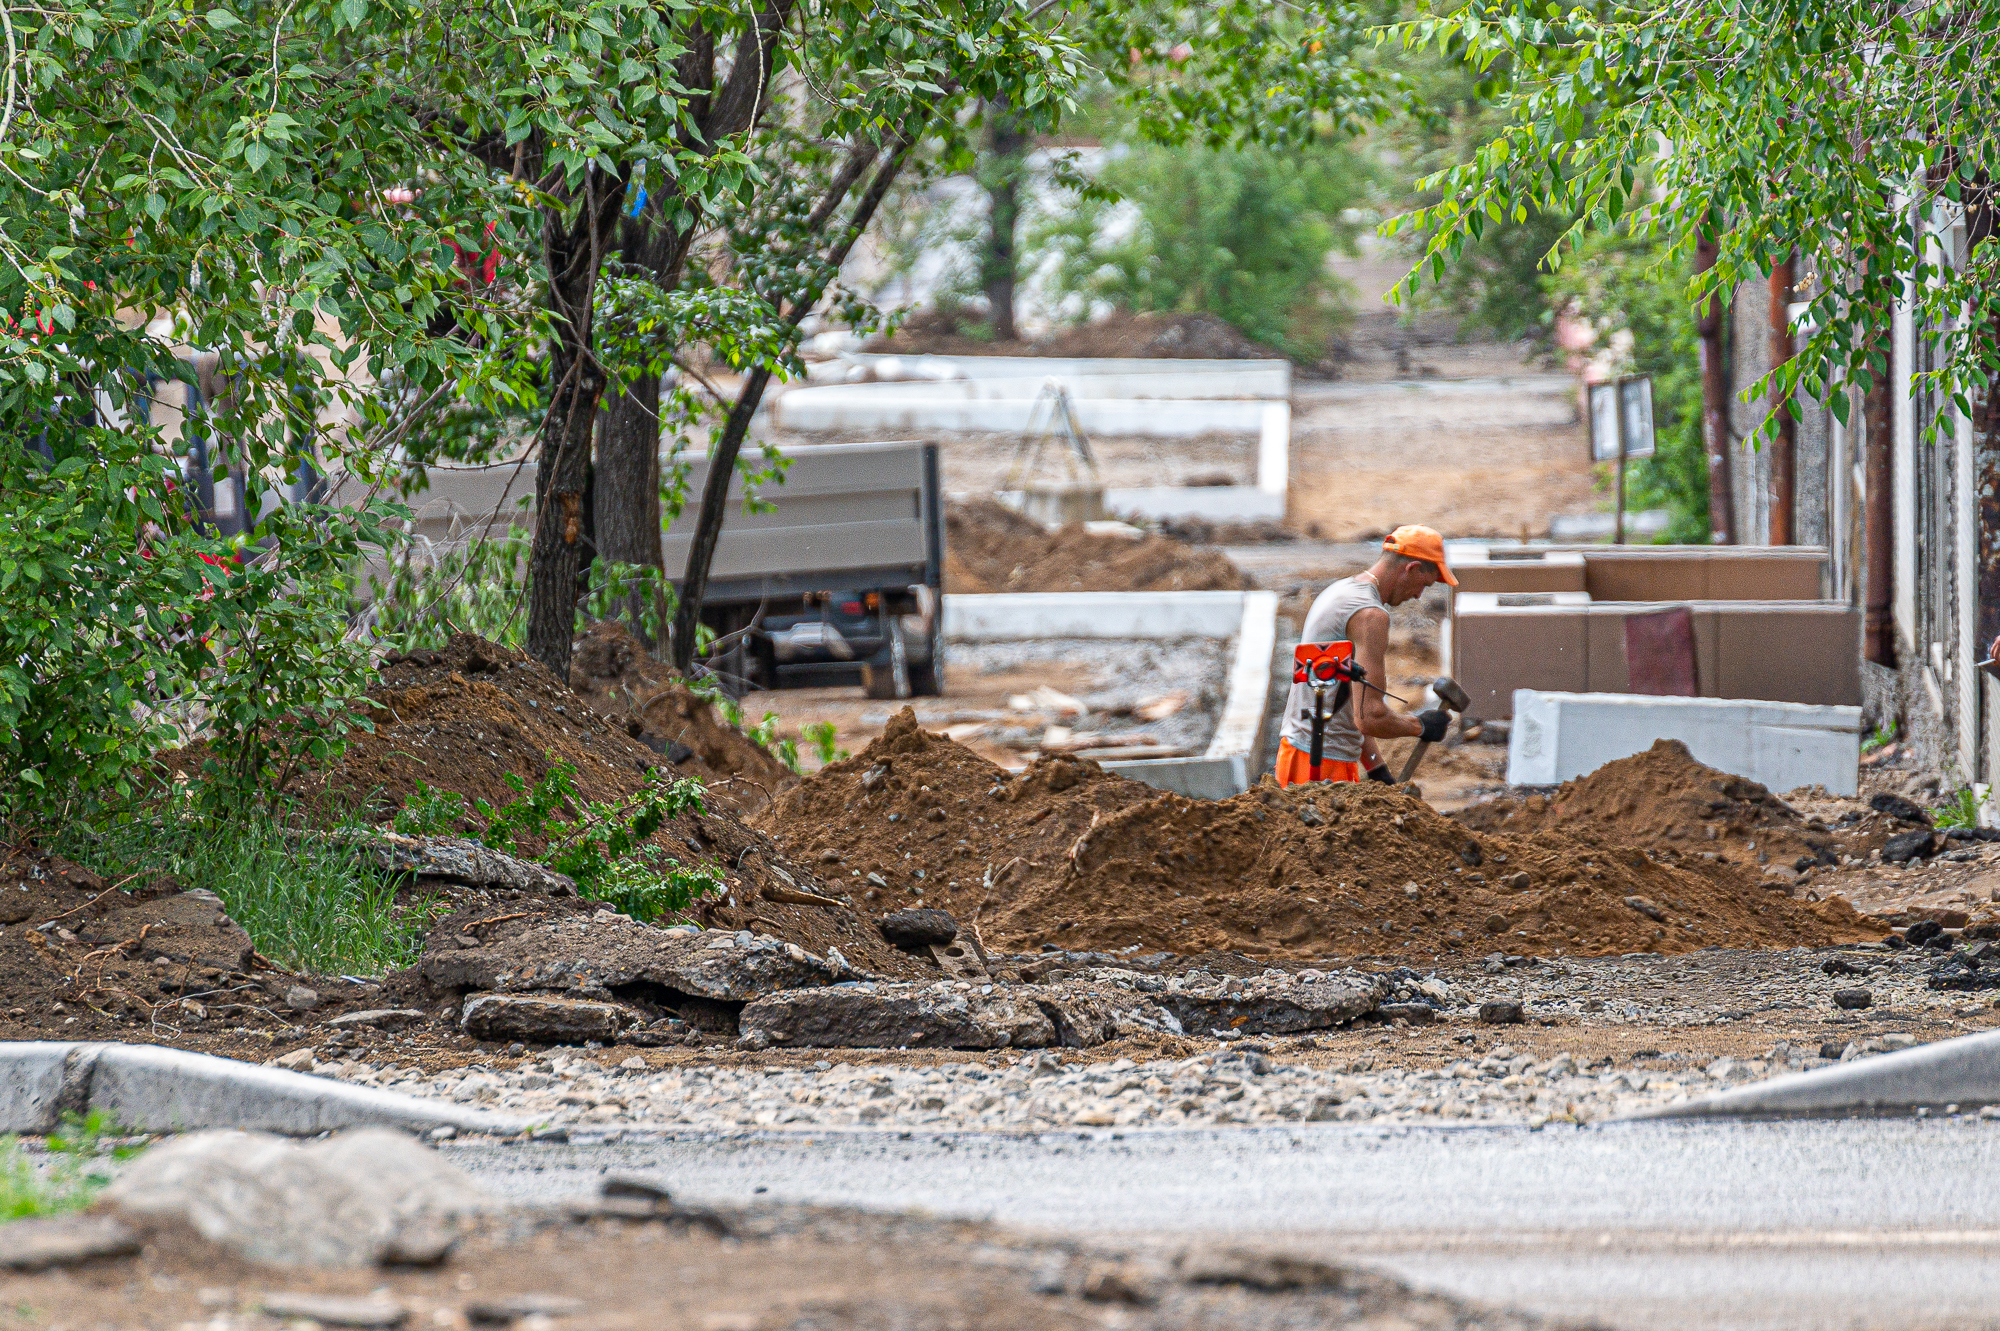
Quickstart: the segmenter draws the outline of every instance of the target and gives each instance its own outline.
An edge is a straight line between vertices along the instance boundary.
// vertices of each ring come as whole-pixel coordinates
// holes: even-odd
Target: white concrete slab
[[[1235,591],[1016,593],[967,595],[949,594],[944,597],[944,634],[949,641],[1014,641],[1050,638],[1169,639],[1184,637],[1230,638],[1236,634],[1243,618],[1246,593]]]
[[[1135,396],[1188,398],[1211,397],[1289,398],[1291,387],[1291,365],[1280,359],[1230,360],[1139,358],[1066,358],[851,354],[840,358],[843,365],[864,367],[887,378],[906,376],[913,379],[1027,380],[1126,377],[1143,382]]]
[[[1192,518],[1223,522],[1277,521],[1283,518],[1286,510],[1285,493],[1268,491],[1260,486],[1203,486],[1112,488],[1105,490],[1106,511],[1122,514],[1135,514],[1153,519]]]
[[[903,433],[1022,433],[1047,414],[1038,403],[1041,382],[1024,389],[1019,396],[995,397],[981,394],[977,380],[958,383],[910,383],[813,386],[788,391],[772,405],[772,419],[779,428],[804,432],[878,430]],[[1083,395],[1091,390],[1081,383],[1073,389],[1072,404],[1082,429],[1091,436],[1192,437],[1211,433],[1262,435],[1265,403],[1255,399],[1173,399]]]
[[[1682,740],[1697,760],[1723,771],[1752,779],[1777,792],[1817,783],[1836,795],[1857,794],[1861,715],[1859,707],[1726,699],[1516,690],[1506,779],[1514,785],[1552,785],[1586,774],[1611,761],[1645,751],[1661,737]]]
[[[1204,757],[1211,760],[1234,759],[1253,761],[1261,746],[1271,679],[1279,596],[1274,590],[1245,591],[1224,708]]]
[[[948,595],[944,598],[944,629],[948,641],[1011,641],[1053,638],[1120,639],[1233,638],[1234,646],[1225,701],[1209,746],[1200,757],[1148,759],[1103,763],[1106,770],[1168,790],[1198,798],[1226,798],[1253,785],[1268,712],[1279,596],[1270,590],[1242,591]]]

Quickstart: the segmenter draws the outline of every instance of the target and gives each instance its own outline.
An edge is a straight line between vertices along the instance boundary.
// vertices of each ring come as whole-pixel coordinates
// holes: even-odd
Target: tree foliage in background
[[[1915,377],[1969,416],[1975,391],[2000,369],[2000,249],[1992,240],[1992,182],[2000,166],[1999,8],[1979,0],[1861,0],[1833,6],[1790,0],[1690,0],[1569,7],[1475,0],[1403,28],[1410,47],[1440,49],[1461,42],[1475,70],[1504,72],[1506,124],[1470,161],[1432,179],[1441,200],[1400,220],[1430,236],[1404,290],[1441,275],[1493,225],[1522,222],[1533,212],[1576,218],[1558,245],[1573,245],[1587,232],[1622,232],[1657,247],[1670,267],[1686,270],[1697,238],[1713,236],[1719,257],[1683,291],[1690,307],[1792,258],[1818,279],[1805,301],[1799,352],[1746,392],[1785,404],[1802,388],[1847,418],[1840,378],[1864,389],[1885,371],[1887,313],[1905,294],[1945,344],[1940,368]],[[1926,221],[1965,219],[1976,245],[1956,264],[1932,246]]]
[[[1332,146],[1303,150],[1251,147],[1224,150],[1144,145],[1117,157],[1103,168],[1098,183],[1129,204],[1134,223],[1122,231],[1110,223],[1119,213],[1104,197],[1088,199],[1037,237],[1037,246],[1055,248],[1061,257],[1052,282],[1057,294],[1078,296],[1085,311],[1098,302],[1136,311],[1209,312],[1227,321],[1249,337],[1308,365],[1322,360],[1345,314],[1338,283],[1326,266],[1336,248],[1352,253],[1355,228],[1341,214],[1364,197],[1368,168],[1351,152]]]
[[[1652,376],[1655,455],[1628,463],[1627,508],[1664,508],[1670,515],[1669,527],[1656,539],[1663,544],[1707,544],[1711,536],[1708,472],[1701,427],[1702,391],[1696,320],[1685,301],[1686,275],[1669,267],[1660,247],[1616,236],[1588,236],[1560,269],[1542,279],[1548,301],[1590,322],[1600,343],[1613,347],[1614,373]]]

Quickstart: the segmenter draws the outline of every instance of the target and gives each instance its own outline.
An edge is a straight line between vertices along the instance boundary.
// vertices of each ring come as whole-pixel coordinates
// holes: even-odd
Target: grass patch
[[[261,954],[290,969],[306,973],[375,975],[418,959],[424,933],[444,909],[432,898],[398,906],[396,882],[360,860],[350,848],[289,831],[284,815],[246,806],[225,819],[197,815],[190,806],[152,806],[55,839],[56,850],[111,880],[171,874],[186,887],[210,890],[220,896],[229,915],[246,930]]]
[[[1979,805],[1975,792],[1969,788],[1957,790],[1934,814],[1934,826],[1941,830],[1960,828],[1972,829],[1978,827]]]
[[[111,1179],[103,1168],[105,1153],[103,1139],[115,1132],[101,1113],[80,1121],[70,1115],[62,1132],[48,1139],[49,1155],[39,1158],[24,1150],[15,1136],[0,1137],[0,1222],[71,1212],[85,1208]],[[129,1158],[137,1151],[121,1148],[108,1153],[117,1161]]]

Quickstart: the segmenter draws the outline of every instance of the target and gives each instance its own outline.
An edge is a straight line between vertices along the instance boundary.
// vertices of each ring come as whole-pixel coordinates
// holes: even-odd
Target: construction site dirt
[[[1153,789],[1068,757],[1042,758],[1016,777],[920,727],[906,711],[869,748],[792,789],[753,821],[799,859],[842,868],[870,907],[941,906],[991,946],[1016,950],[1049,942],[1076,949],[1227,950],[1297,959],[1363,956],[1418,961],[1489,951],[1507,937],[1572,955],[1689,950],[1712,945],[1794,946],[1860,941],[1880,934],[1841,902],[1810,903],[1775,894],[1726,860],[1590,842],[1553,829],[1516,837],[1469,832],[1406,791],[1367,784],[1283,789],[1266,784],[1226,801],[1197,801]]]
[[[947,557],[945,591],[949,594],[1017,592],[1235,590],[1251,585],[1222,552],[1155,535],[1095,535],[1074,524],[1054,532],[989,498],[951,504],[947,514]]]
[[[1463,1036],[1622,1058],[1693,1049],[1747,1057],[1759,1041],[1824,1042],[1833,1021],[1860,1037],[1943,1034],[1990,1018],[1978,996],[1925,990],[1935,952],[1880,955],[1891,927],[1933,918],[1956,932],[1989,919],[1965,898],[1994,847],[1971,840],[1900,866],[1881,864],[1881,843],[1905,820],[1854,801],[1784,801],[1663,747],[1564,788],[1444,817],[1408,786],[1258,787],[1227,801],[1192,801],[1127,780],[1073,755],[1046,756],[1011,774],[902,712],[866,750],[802,780],[786,772],[747,820],[720,799],[663,827],[664,843],[719,869],[726,890],[696,905],[699,934],[666,935],[571,894],[415,876],[399,897],[435,913],[420,963],[380,978],[292,975],[260,957],[217,902],[159,875],[118,886],[66,861],[18,849],[0,876],[0,1032],[11,1038],[134,1038],[258,1059],[310,1048],[314,1065],[370,1059],[424,1069],[507,1064],[535,1046],[476,1038],[460,1020],[479,984],[440,981],[507,959],[601,967],[649,935],[691,950],[744,939],[892,987],[951,979],[927,949],[888,942],[881,917],[910,908],[939,908],[984,952],[991,982],[1052,994],[1113,972],[1187,978],[1190,985],[1279,984],[1316,973],[1436,976],[1455,996],[1421,1014],[1382,991],[1366,1020],[1262,1037],[1267,1047],[1313,1065],[1387,1056],[1417,1066],[1464,1052]],[[385,815],[416,783],[502,801],[556,760],[574,762],[588,799],[630,795],[664,759],[677,770],[727,771],[728,747],[757,747],[689,694],[685,730],[720,757],[661,753],[650,692],[679,687],[605,633],[580,652],[577,680],[629,709],[609,718],[510,652],[462,639],[441,656],[387,661],[377,695],[389,720],[332,778]],[[652,1067],[711,1062],[813,1067],[813,1050],[739,1047],[729,1020],[707,1027],[650,998],[626,998],[574,973],[550,990],[568,1001],[625,1003],[634,1022],[596,1042]],[[1914,996],[1855,1014],[1832,1006],[1819,962],[1857,944],[1879,955],[1866,966],[1910,969]],[[1208,1031],[1128,1028],[1064,1058],[1179,1058],[1216,1043]],[[994,1054],[929,1048],[843,1051],[842,1058],[934,1061]],[[1886,916],[1864,919],[1841,898],[1842,881],[1883,883],[1871,896]],[[1502,1004],[1504,1032],[1461,1024],[1486,1001]],[[1795,841],[1816,858],[1804,870],[1781,858]],[[1963,908],[1927,905],[1946,882]]]

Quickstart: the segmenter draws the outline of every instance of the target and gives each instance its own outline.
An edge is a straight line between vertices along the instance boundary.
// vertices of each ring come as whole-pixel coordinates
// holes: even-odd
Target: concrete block
[[[1584,556],[1577,552],[1528,549],[1495,551],[1487,547],[1453,544],[1446,557],[1459,581],[1458,594],[1491,593],[1587,592]]]
[[[65,1062],[71,1052],[82,1047],[72,1042],[34,1042],[0,1042],[0,1132],[49,1132],[57,1126],[61,1110],[60,1101],[65,1078]]]
[[[470,1108],[217,1057],[149,1045],[0,1042],[0,1109],[6,1112],[0,1131],[44,1133],[56,1129],[62,1111],[104,1111],[118,1126],[144,1132],[171,1132],[223,1126],[304,1136],[366,1124],[420,1131],[446,1125],[468,1131],[507,1134],[523,1131],[528,1121]]]
[[[1456,597],[1451,636],[1451,674],[1467,692],[1471,702],[1467,715],[1487,721],[1511,718],[1515,690],[1523,688],[1576,692],[1588,689],[1587,610],[1582,593],[1508,594],[1510,602],[1522,596],[1549,596],[1551,604],[1501,604],[1501,595],[1482,593]]]
[[[1722,771],[1752,779],[1777,792],[1815,783],[1840,796],[1858,792],[1860,708],[1746,700],[1548,692],[1522,689],[1514,693],[1507,782],[1518,785],[1554,785],[1597,769],[1606,763],[1641,752],[1663,737],[1682,740],[1696,759]]]
[[[1249,788],[1260,773],[1251,772],[1250,759],[1242,756],[1223,758],[1171,758],[1105,762],[1101,764],[1105,771],[1192,798],[1225,800]]]
[[[2000,1103],[2000,1030],[1944,1040],[1892,1053],[1866,1057],[1804,1073],[1786,1075],[1633,1116],[1641,1119],[1739,1117],[1823,1117],[1908,1113],[1920,1108],[1936,1110],[1954,1104],[1963,1109]]]

